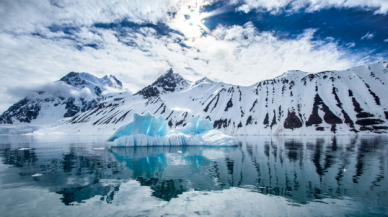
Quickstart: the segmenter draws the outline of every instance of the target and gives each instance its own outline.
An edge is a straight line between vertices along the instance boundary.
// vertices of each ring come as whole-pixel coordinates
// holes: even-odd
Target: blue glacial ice
[[[206,119],[199,120],[199,115],[191,119],[189,124],[182,128],[172,130],[168,130],[167,123],[163,117],[155,117],[148,112],[144,115],[142,115],[135,113],[133,122],[127,124],[120,127],[107,141],[114,141],[113,147],[138,146],[179,146],[186,145],[209,146],[238,146],[237,141],[234,137],[226,135],[219,131],[213,129],[213,123]]]

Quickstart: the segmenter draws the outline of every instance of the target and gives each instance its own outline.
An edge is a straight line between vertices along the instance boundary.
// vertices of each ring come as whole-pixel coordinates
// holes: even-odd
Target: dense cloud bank
[[[86,71],[98,76],[113,74],[123,81],[125,87],[134,92],[147,85],[168,69],[173,68],[187,79],[196,80],[204,76],[217,80],[242,85],[249,85],[261,80],[275,77],[290,69],[297,69],[313,72],[317,72],[332,69],[345,69],[355,65],[381,60],[383,55],[371,55],[374,49],[362,49],[355,52],[351,51],[352,44],[345,48],[340,46],[338,40],[332,38],[312,39],[316,29],[307,29],[296,37],[292,38],[279,37],[277,32],[261,31],[249,22],[244,25],[226,26],[220,25],[209,34],[199,38],[187,38],[169,26],[174,19],[184,19],[173,15],[188,1],[176,0],[94,1],[49,0],[23,1],[0,1],[0,74],[2,78],[0,82],[0,96],[3,100],[0,106],[0,112],[5,110],[19,99],[26,91],[56,80],[70,71]],[[388,5],[379,0],[369,1],[270,1],[246,0],[242,1],[225,1],[224,4],[236,6],[236,10],[249,11],[253,9],[264,9],[277,13],[284,9],[289,12],[305,7],[307,11],[318,10],[329,7],[363,7],[367,10],[373,10],[377,13],[385,13]],[[365,41],[374,36],[372,32],[365,36]]]

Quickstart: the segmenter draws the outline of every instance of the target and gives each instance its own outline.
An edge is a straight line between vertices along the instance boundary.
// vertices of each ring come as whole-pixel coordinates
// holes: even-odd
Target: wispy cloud
[[[362,35],[361,40],[370,40],[374,38],[374,34],[369,32],[367,33],[365,33],[367,34],[363,36]]]
[[[234,0],[228,0],[232,4],[243,4],[237,9],[246,13],[254,9],[262,9],[270,11],[277,13],[285,11],[290,12],[294,12],[302,9],[307,12],[311,12],[329,8],[364,8],[368,10],[373,10],[377,13],[386,14],[388,11],[388,2],[384,0],[353,1],[343,0],[272,0],[244,0],[240,1]]]
[[[349,43],[348,43],[345,45],[349,48],[355,47],[357,45],[353,42]]]

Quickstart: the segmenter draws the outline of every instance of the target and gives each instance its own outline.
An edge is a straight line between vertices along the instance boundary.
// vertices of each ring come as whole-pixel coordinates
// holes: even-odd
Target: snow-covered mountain
[[[164,74],[159,77],[155,82],[139,91],[136,95],[140,95],[144,97],[142,98],[147,98],[159,96],[165,94],[183,90],[187,89],[190,85],[191,82],[184,79],[181,75],[175,73],[174,74],[172,69],[170,69]]]
[[[77,114],[95,108],[105,97],[102,92],[112,92],[123,91],[122,83],[113,76],[112,75],[101,78],[96,77],[87,73],[70,72],[64,77],[50,85],[43,87],[44,90],[37,91],[32,93],[12,106],[0,116],[0,124],[7,124],[29,123],[36,124],[48,124],[64,118],[72,117]]]
[[[113,75],[107,76],[107,75],[101,78],[98,78],[90,74],[84,72],[80,73],[74,72],[70,72],[65,76],[60,79],[60,81],[67,83],[67,84],[80,89],[87,88],[91,90],[94,90],[94,93],[98,96],[100,96],[103,90],[107,89],[108,87],[118,89],[123,89],[122,84],[116,77],[112,76]]]
[[[71,134],[103,134],[110,135],[120,126],[133,120],[133,114],[149,112],[154,115],[165,117],[170,128],[184,127],[192,117],[198,115],[202,118],[207,118],[214,122],[214,127],[228,134],[269,134],[276,135],[291,134],[302,135],[319,134],[388,133],[388,99],[385,95],[388,91],[388,65],[386,61],[374,64],[355,67],[344,71],[328,71],[317,73],[310,73],[299,71],[289,71],[278,77],[260,82],[250,86],[241,86],[212,81],[204,78],[196,82],[191,82],[170,70],[159,78],[151,85],[144,88],[134,95],[124,94],[111,94],[99,101],[97,106],[84,112],[79,112],[67,122],[58,126],[42,130],[36,133],[44,133],[61,132]]]

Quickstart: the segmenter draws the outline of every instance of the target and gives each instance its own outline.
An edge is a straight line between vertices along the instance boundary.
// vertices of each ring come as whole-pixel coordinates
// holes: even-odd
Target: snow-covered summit
[[[206,77],[203,78],[195,82],[194,86],[198,85],[202,83],[207,83],[212,84],[215,82],[211,80]]]
[[[102,79],[104,84],[109,85],[107,86],[112,87],[117,89],[121,89],[123,88],[122,83],[122,82],[118,80],[115,76],[111,75],[105,75]]]
[[[162,75],[154,82],[150,85],[144,88],[135,94],[136,95],[140,95],[144,97],[142,98],[146,98],[158,96],[162,94],[170,93],[184,90],[190,86],[190,82],[186,80],[180,75],[176,73],[173,73],[173,69],[169,69],[166,73]]]
[[[88,88],[92,91],[98,96],[100,96],[102,92],[103,91],[108,87],[118,89],[123,89],[122,84],[116,77],[112,76],[113,75],[107,76],[107,75],[101,78],[98,78],[88,73],[82,72],[81,73],[75,72],[71,72],[66,75],[67,76],[62,77],[59,81],[65,82],[65,83],[74,87],[82,89],[84,88]]]

